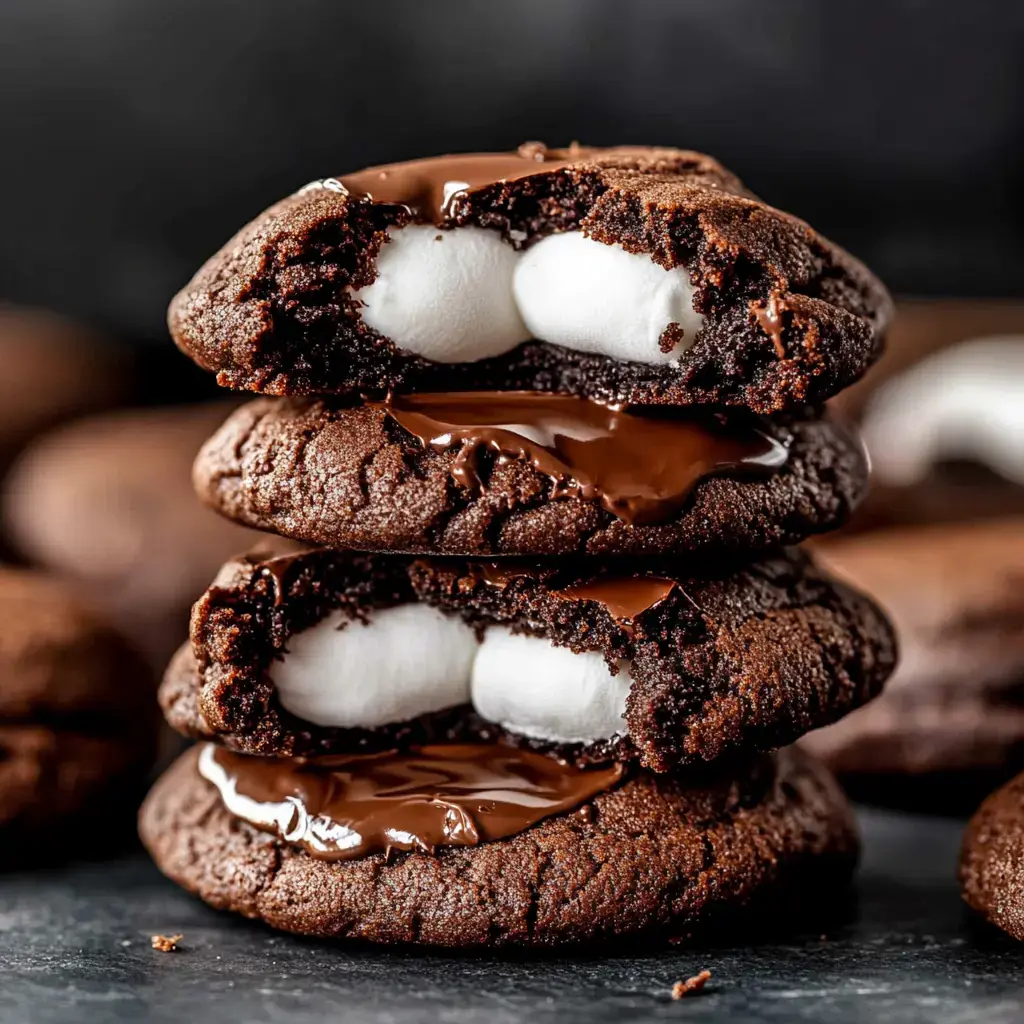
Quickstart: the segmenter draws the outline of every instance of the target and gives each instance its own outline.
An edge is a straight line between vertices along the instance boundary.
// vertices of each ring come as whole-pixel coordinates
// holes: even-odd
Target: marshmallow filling
[[[614,673],[600,652],[575,653],[544,638],[517,634],[502,626],[490,626],[481,637],[463,621],[424,604],[404,604],[371,613],[367,620],[344,620],[338,611],[289,639],[287,652],[269,671],[283,708],[319,726],[373,729],[471,702],[479,716],[513,733],[548,742],[589,744],[623,735],[627,729],[623,716],[631,682],[629,661],[620,660]]]
[[[525,341],[536,339],[576,351],[650,365],[671,365],[693,345],[704,318],[693,309],[694,290],[685,268],[664,269],[647,254],[626,252],[619,244],[605,244],[576,231],[552,234],[519,253],[495,231],[474,226],[442,229],[430,225],[414,224],[391,230],[377,258],[375,281],[351,294],[360,303],[363,322],[402,349],[437,363],[470,362],[506,353]]]

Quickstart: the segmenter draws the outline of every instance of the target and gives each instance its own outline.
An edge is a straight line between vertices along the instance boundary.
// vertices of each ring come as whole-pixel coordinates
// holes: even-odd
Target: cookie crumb
[[[671,990],[671,998],[674,1000],[679,1000],[691,994],[699,993],[705,986],[708,981],[712,976],[710,970],[704,969],[698,974],[683,981],[681,980],[674,983]]]
[[[153,949],[166,953],[178,951],[179,945],[183,938],[183,934],[176,934],[171,936],[167,936],[156,934],[151,937],[151,944]]]

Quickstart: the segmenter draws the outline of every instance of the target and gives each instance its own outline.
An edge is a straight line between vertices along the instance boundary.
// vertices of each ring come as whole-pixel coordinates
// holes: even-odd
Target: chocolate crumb
[[[178,945],[183,938],[183,934],[176,934],[171,936],[167,936],[156,934],[151,937],[151,944],[153,949],[166,953],[178,951]]]
[[[678,981],[672,986],[671,993],[672,1000],[679,1000],[691,994],[698,993],[703,990],[706,984],[711,977],[711,973],[709,969],[704,969],[698,974],[683,981]]]
[[[658,344],[661,351],[667,354],[672,352],[675,347],[683,342],[684,338],[684,331],[681,325],[676,322],[671,322],[665,328],[660,336]]]

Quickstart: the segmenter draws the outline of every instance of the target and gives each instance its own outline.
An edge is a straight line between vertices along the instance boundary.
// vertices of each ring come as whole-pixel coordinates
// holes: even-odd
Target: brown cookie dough
[[[559,391],[619,402],[742,405],[767,414],[823,400],[859,378],[880,353],[891,303],[882,285],[857,260],[798,220],[755,199],[731,173],[708,156],[688,151],[642,147],[550,151],[535,147],[484,159],[516,164],[460,193],[440,220],[439,231],[472,225],[499,231],[510,245],[526,249],[552,233],[579,230],[594,240],[647,256],[666,269],[685,267],[695,290],[694,308],[705,318],[693,344],[672,365],[629,362],[533,341],[500,356],[463,363],[436,363],[411,354],[362,322],[358,301],[347,289],[371,285],[386,232],[420,220],[415,205],[370,201],[334,178],[282,200],[244,228],[204,265],[171,305],[168,324],[178,345],[225,386],[274,394],[384,394],[395,391],[507,388]],[[406,175],[406,165],[392,165],[355,176],[375,191],[374,179]],[[446,176],[436,161],[424,161],[427,176]]]
[[[424,742],[470,734],[520,743],[578,760],[637,759],[657,772],[758,749],[774,749],[870,700],[880,689],[895,660],[894,641],[887,621],[870,601],[821,575],[801,554],[782,555],[717,578],[691,579],[683,566],[659,565],[653,589],[643,583],[627,592],[633,608],[620,607],[617,594],[637,577],[632,571],[600,570],[586,564],[539,567],[509,563],[413,560],[397,556],[352,554],[321,549],[269,561],[243,559],[227,564],[193,611],[191,636],[194,659],[182,652],[173,662],[161,690],[161,705],[170,724],[188,735],[209,737],[243,752],[289,756],[387,748],[397,742]],[[481,631],[491,625],[546,639],[577,654],[597,651],[611,667],[628,658],[632,680],[625,706],[626,733],[597,743],[555,743],[515,733],[455,711],[373,730],[321,726],[294,716],[282,706],[272,676],[276,659],[287,658],[290,639],[339,610],[343,623],[411,602],[422,602]],[[338,685],[361,685],[344,677]]]
[[[819,765],[797,751],[785,750],[738,770],[734,779],[686,781],[642,773],[594,799],[586,816],[575,813],[549,818],[511,838],[468,847],[442,847],[435,853],[376,854],[345,862],[319,859],[233,817],[222,804],[217,790],[197,773],[195,749],[185,754],[157,783],[140,812],[140,835],[163,873],[213,906],[263,920],[275,928],[315,936],[452,947],[544,946],[615,941],[629,936],[677,937],[733,926],[744,912],[749,925],[769,909],[836,894],[848,877],[856,859],[857,842],[852,814],[835,782]]]
[[[238,409],[200,451],[194,473],[197,491],[208,504],[235,521],[308,542],[343,548],[471,555],[482,554],[556,555],[585,554],[645,557],[695,554],[711,559],[793,543],[842,523],[865,493],[868,466],[856,437],[831,419],[804,418],[787,425],[741,419],[743,437],[762,430],[788,449],[783,466],[769,473],[750,474],[731,469],[699,478],[684,500],[655,522],[626,521],[592,494],[554,495],[562,485],[522,453],[501,459],[485,448],[475,463],[473,481],[458,478],[466,447],[454,445],[443,451],[424,444],[380,405],[343,406],[318,400],[261,398]],[[636,451],[638,475],[648,472]]]
[[[861,797],[957,810],[975,806],[980,796],[1024,766],[1024,518],[980,523],[887,530],[820,546],[818,556],[834,574],[873,596],[891,615],[901,646],[900,664],[878,701],[802,741]]]
[[[225,559],[260,542],[260,537],[209,512],[196,498],[190,485],[190,467],[197,449],[233,406],[229,403],[148,410],[126,410],[82,420],[45,435],[24,452],[5,484],[2,500],[2,516],[11,544],[23,557],[80,584],[161,669],[187,629],[189,606]]]

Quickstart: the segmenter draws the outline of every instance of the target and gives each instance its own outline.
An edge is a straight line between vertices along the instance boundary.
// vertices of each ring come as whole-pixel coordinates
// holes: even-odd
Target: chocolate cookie
[[[975,806],[982,794],[1024,767],[1024,518],[994,522],[884,531],[821,546],[818,557],[839,577],[872,595],[891,614],[901,646],[900,664],[878,702],[803,740],[860,797],[954,810]]]
[[[973,909],[1017,940],[1024,940],[1024,775],[1018,775],[987,798],[971,819],[964,834],[959,866],[959,879],[963,898]]]
[[[25,451],[6,482],[0,509],[11,546],[26,559],[79,583],[162,669],[187,627],[189,606],[226,558],[252,547],[261,538],[211,513],[197,501],[190,485],[190,469],[196,450],[232,407],[229,402],[210,405],[148,410],[127,410],[82,420],[42,437]]]
[[[570,396],[493,392],[414,396],[348,407],[310,399],[260,399],[238,409],[200,451],[193,477],[203,500],[235,521],[312,543],[342,548],[460,554],[567,555],[577,553],[625,556],[700,555],[703,559],[768,549],[835,527],[847,517],[866,489],[867,465],[857,438],[829,419],[805,418],[784,425],[748,415],[651,408],[621,410]]]
[[[0,861],[7,862],[51,846],[55,833],[85,815],[97,832],[115,810],[124,811],[128,800],[137,794],[155,754],[156,718],[152,708],[153,688],[150,674],[132,648],[62,584],[36,573],[0,568],[0,833],[4,840]]]
[[[111,348],[85,328],[45,311],[17,307],[0,303],[0,471],[4,468],[20,448],[38,432],[71,416],[111,404],[126,392],[128,383],[125,367]]]
[[[684,567],[664,562],[652,573],[599,569],[589,565],[530,566],[513,562],[477,563],[317,550],[263,562],[247,558],[228,563],[192,612],[192,652],[177,657],[160,692],[167,721],[185,734],[208,737],[246,753],[284,755],[347,753],[470,736],[521,744],[580,762],[635,759],[658,771],[791,742],[808,730],[834,720],[876,695],[894,662],[894,643],[887,621],[867,599],[828,580],[797,552],[737,570],[722,578],[690,578]]]
[[[622,403],[743,405],[765,414],[819,402],[859,378],[879,354],[891,304],[883,287],[862,264],[799,220],[759,202],[713,158],[681,150],[640,147],[552,149],[528,143],[517,152],[453,156],[389,165],[314,183],[262,213],[212,257],[170,306],[169,327],[178,345],[227,387],[277,394],[362,394],[504,388],[555,391]]]
[[[734,925],[741,914],[783,906],[791,913],[795,902],[834,895],[854,867],[857,843],[852,815],[834,782],[818,764],[793,750],[762,758],[726,779],[684,781],[674,777],[637,774],[592,797],[580,810],[558,812],[503,838],[489,840],[459,831],[432,852],[345,852],[285,841],[274,824],[258,828],[231,813],[224,804],[238,781],[203,760],[214,747],[189,750],[156,784],[140,814],[140,835],[163,873],[213,906],[262,920],[275,927],[307,935],[452,947],[543,946],[609,941],[629,936],[680,937]],[[322,819],[327,839],[353,834]],[[256,760],[236,757],[234,767],[250,776],[259,769],[236,762]],[[410,786],[409,799],[429,796],[429,788]],[[506,786],[523,786],[523,774],[517,774]],[[381,805],[358,804],[367,815]],[[395,814],[393,802],[380,813]]]

